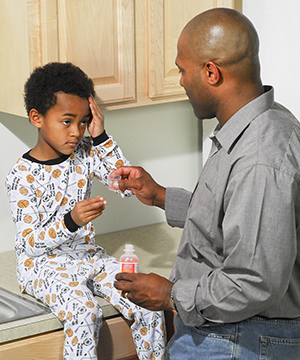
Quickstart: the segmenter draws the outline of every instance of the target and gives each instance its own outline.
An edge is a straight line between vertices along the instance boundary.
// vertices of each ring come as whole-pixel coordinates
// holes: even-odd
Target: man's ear
[[[218,84],[220,81],[222,76],[218,67],[214,62],[210,61],[209,61],[205,64],[205,68],[206,70],[208,83],[213,86]]]
[[[39,128],[41,127],[42,119],[42,115],[35,109],[31,109],[29,113],[29,119],[32,124],[36,127]]]

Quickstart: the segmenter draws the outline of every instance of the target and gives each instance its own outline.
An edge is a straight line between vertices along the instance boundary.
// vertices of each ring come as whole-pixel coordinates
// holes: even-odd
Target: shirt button
[[[215,144],[218,150],[220,150],[221,146],[221,145],[217,140]]]

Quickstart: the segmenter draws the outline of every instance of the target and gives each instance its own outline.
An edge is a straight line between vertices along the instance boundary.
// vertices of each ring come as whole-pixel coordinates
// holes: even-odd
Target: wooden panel
[[[242,0],[216,0],[215,8],[216,7],[224,7],[233,8],[241,12],[242,12]]]
[[[25,115],[23,96],[23,86],[28,76],[29,71],[28,50],[28,25],[26,15],[27,9],[26,2],[22,1],[15,5],[12,2],[12,0],[0,0],[0,32],[1,36],[0,41],[1,45],[0,80],[1,84],[0,91],[0,110],[6,112]]]
[[[153,99],[165,96],[185,94],[184,90],[179,84],[180,77],[176,66],[175,65],[175,60],[177,52],[177,44],[178,38],[184,26],[190,20],[196,15],[210,8],[217,7],[228,7],[232,8],[236,5],[234,0],[175,0],[154,0],[148,2],[149,8],[148,26],[149,64],[148,72],[149,80],[149,97]],[[235,2],[242,2],[240,0]]]
[[[40,66],[52,61],[59,61],[58,48],[58,38],[57,7],[56,0],[27,0],[27,4],[29,31],[29,47],[30,73],[38,66]]]
[[[133,343],[132,334],[129,325],[130,323],[122,317],[117,317],[103,322],[102,327],[100,331],[100,338],[98,346],[98,359],[101,360],[135,359],[138,360],[135,347]]]
[[[134,25],[134,13],[133,0],[89,0],[88,6],[86,0],[28,0],[28,11],[30,27],[29,31],[31,62],[32,69],[50,61],[71,62],[78,66],[92,78],[98,98],[99,103],[110,103],[131,100],[135,99]]]
[[[108,1],[90,0],[88,7],[85,0],[58,0],[59,28],[59,47],[60,61],[70,61],[79,66],[94,80],[96,92],[101,103],[108,103],[125,100],[134,99],[135,95],[134,38],[134,17],[133,0],[112,0]]]
[[[59,331],[48,333],[0,345],[0,360],[19,360],[20,358],[23,360],[63,360],[64,331]],[[133,342],[129,324],[125,319],[120,317],[104,320],[100,333],[98,349],[98,360],[119,360],[124,359],[138,360]]]
[[[87,7],[86,1],[78,0],[58,0],[59,7],[58,11],[59,17],[59,38],[60,61],[70,61],[76,64],[91,76],[94,80],[95,84],[105,83],[105,79],[113,78],[116,84],[118,77],[118,63],[117,10],[117,6],[116,2],[108,1],[98,1],[90,0]]]
[[[19,360],[21,355],[22,360],[63,360],[63,351],[64,335],[63,331],[57,331],[17,341],[7,343],[0,346],[0,359],[7,360],[5,359],[14,360]]]

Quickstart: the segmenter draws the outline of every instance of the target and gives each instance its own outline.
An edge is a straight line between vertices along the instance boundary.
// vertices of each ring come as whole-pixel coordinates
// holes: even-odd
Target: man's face
[[[215,111],[214,100],[211,91],[211,86],[207,82],[207,71],[205,67],[205,63],[199,63],[190,56],[191,52],[186,45],[185,37],[181,35],[178,42],[178,51],[176,59],[176,64],[181,74],[180,84],[185,90],[191,104],[194,110],[195,116],[200,119],[207,119],[215,117]]]

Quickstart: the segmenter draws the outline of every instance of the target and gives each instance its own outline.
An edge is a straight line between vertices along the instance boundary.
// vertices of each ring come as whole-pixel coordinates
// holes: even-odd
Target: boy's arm
[[[89,99],[89,103],[91,111],[92,118],[88,126],[88,130],[92,137],[93,141],[93,145],[95,148],[95,153],[93,153],[95,161],[94,172],[96,177],[103,183],[107,186],[107,180],[110,173],[116,169],[123,166],[129,166],[130,162],[125,158],[122,151],[112,137],[107,135],[104,129],[104,117],[98,105],[92,95]],[[123,197],[132,195],[131,191],[124,191],[126,192],[116,191]]]
[[[108,185],[107,181],[109,174],[118,168],[125,166],[130,166],[131,164],[124,155],[122,151],[115,141],[112,136],[107,136],[107,138],[104,142],[100,143],[99,142],[104,134],[99,137],[93,139],[93,143],[95,151],[94,158],[95,162],[94,173],[98,180],[102,182],[103,184]],[[116,189],[116,192],[120,194],[123,197],[127,197],[132,195],[132,191],[128,190],[124,192]]]
[[[55,213],[51,215],[46,210],[42,213],[38,205],[39,199],[34,189],[27,185],[21,174],[15,171],[14,174],[10,173],[6,180],[7,191],[11,208],[11,212],[16,231],[16,247],[23,247],[29,256],[39,256],[46,253],[55,248],[74,237],[74,233],[68,230],[66,226],[63,218],[59,218]]]

